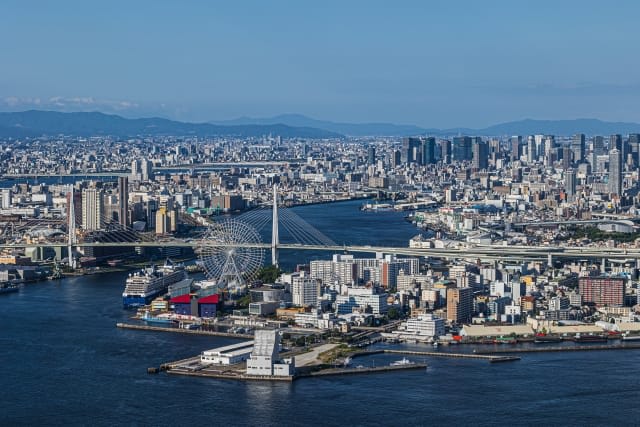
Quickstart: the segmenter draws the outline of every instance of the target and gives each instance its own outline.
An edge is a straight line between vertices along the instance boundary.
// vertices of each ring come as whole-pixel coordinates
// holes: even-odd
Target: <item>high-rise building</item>
[[[488,168],[488,156],[489,156],[487,143],[481,140],[477,140],[473,143],[472,150],[472,158],[473,168],[479,170]]]
[[[436,142],[434,137],[426,137],[428,138],[423,138],[422,143],[422,155],[423,157],[422,164],[426,165],[431,164],[435,164],[436,162],[435,150],[436,146]]]
[[[129,225],[128,198],[128,177],[124,176],[118,177],[118,218],[119,224],[125,227]]]
[[[629,134],[628,143],[629,147],[629,151],[632,155],[633,161],[633,166],[640,166],[640,134],[636,133],[632,134]]]
[[[131,163],[131,180],[135,182],[136,181],[140,181],[141,179],[141,164],[140,160],[136,159],[133,159]]]
[[[87,188],[82,191],[82,228],[86,230],[101,230],[103,223],[103,195],[102,191],[94,188]]]
[[[443,164],[447,164],[451,163],[452,159],[451,141],[447,140],[441,140],[440,143],[441,155],[440,157]]]
[[[1,205],[2,209],[8,209],[11,207],[12,203],[12,193],[11,189],[7,188],[1,190],[0,194],[1,200]]]
[[[576,177],[575,170],[571,169],[567,169],[565,172],[565,191],[568,196],[574,196],[576,191],[576,184],[575,179]]]
[[[623,143],[622,136],[619,134],[612,134],[614,135],[610,135],[609,142],[609,151],[613,150],[614,148],[618,150],[622,153],[623,149]]]
[[[594,136],[592,140],[593,150],[593,151],[596,155],[596,156],[605,154],[604,145],[604,138],[601,136]]]
[[[574,135],[571,145],[571,149],[573,153],[573,158],[575,163],[578,164],[582,163],[585,159],[585,134],[579,133]]]
[[[376,151],[374,146],[369,146],[367,150],[367,161],[368,165],[375,165],[376,159]]]
[[[520,136],[512,136],[510,139],[510,161],[513,162],[520,159],[520,157],[522,154],[521,148],[522,146],[522,137]]]
[[[293,304],[297,306],[317,306],[318,302],[319,286],[317,279],[313,279],[302,272],[298,275],[292,277],[291,291]]]
[[[545,135],[543,140],[544,148],[544,164],[547,166],[551,166],[555,160],[556,144],[554,135]]]
[[[615,148],[609,152],[609,182],[608,180],[609,188],[609,192],[616,195],[621,196],[623,191],[622,186],[623,177],[622,176],[622,155],[620,150]]]
[[[592,303],[600,306],[605,305],[624,305],[624,278],[607,277],[603,276],[601,277],[583,277],[579,278],[579,292],[583,303]]]
[[[462,136],[458,137],[453,137],[453,160],[459,162],[472,160],[472,138],[467,136]]]
[[[470,321],[473,307],[473,293],[472,288],[465,287],[463,288],[451,288],[447,289],[447,320],[459,324]]]
[[[563,170],[568,170],[572,165],[572,161],[573,153],[574,153],[570,147],[564,146],[561,151],[562,155],[562,166]]]
[[[401,160],[403,164],[420,163],[422,162],[422,144],[420,138],[410,137],[403,138],[401,154]]]
[[[143,159],[140,163],[141,173],[141,180],[144,181],[150,181],[153,176],[153,166],[152,162],[147,159]]]
[[[534,136],[528,136],[527,141],[527,161],[529,164],[534,162],[537,158],[538,157],[537,152],[536,144]]]

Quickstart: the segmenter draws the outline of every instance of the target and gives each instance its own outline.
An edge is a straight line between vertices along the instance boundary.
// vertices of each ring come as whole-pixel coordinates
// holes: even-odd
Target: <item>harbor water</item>
[[[121,297],[126,273],[111,273],[30,284],[16,292],[0,296],[0,362],[0,425],[238,425],[242,426],[309,425],[371,426],[376,425],[633,425],[640,417],[637,401],[640,384],[640,350],[521,354],[522,360],[498,365],[471,359],[419,358],[414,361],[428,364],[427,370],[301,379],[292,383],[241,382],[165,375],[147,375],[147,367],[195,355],[206,349],[231,343],[234,339],[119,329],[115,323],[127,321],[132,312],[121,309]],[[376,245],[403,245],[418,232],[397,213],[365,213],[358,211],[359,201],[303,207],[302,217],[335,240],[342,235],[345,242]],[[370,366],[390,363],[401,357],[387,354],[355,359],[352,363]],[[433,350],[430,346],[410,345],[411,349]],[[286,254],[291,263],[300,254]]]

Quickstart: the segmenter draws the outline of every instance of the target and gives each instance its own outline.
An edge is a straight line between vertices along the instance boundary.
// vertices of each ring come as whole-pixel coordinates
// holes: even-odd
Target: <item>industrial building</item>
[[[247,341],[240,343],[234,344],[209,350],[203,351],[201,355],[201,363],[209,365],[209,364],[232,365],[240,363],[248,359],[253,350],[254,341]]]
[[[247,375],[262,376],[292,376],[295,372],[295,358],[279,359],[280,343],[281,336],[279,330],[256,330],[253,350],[250,357],[247,361]]]

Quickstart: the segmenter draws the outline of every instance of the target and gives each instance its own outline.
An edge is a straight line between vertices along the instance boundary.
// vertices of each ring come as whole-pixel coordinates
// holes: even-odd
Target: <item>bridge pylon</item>
[[[279,241],[278,218],[278,201],[277,184],[273,184],[273,198],[272,221],[272,238],[271,245],[272,261],[272,265],[278,267],[278,249]]]
[[[68,198],[67,214],[68,224],[67,223],[68,231],[68,263],[70,268],[75,268],[75,261],[73,255],[73,247],[76,242],[76,238],[75,233],[76,229],[75,206],[74,193],[74,189],[73,184],[69,185]]]

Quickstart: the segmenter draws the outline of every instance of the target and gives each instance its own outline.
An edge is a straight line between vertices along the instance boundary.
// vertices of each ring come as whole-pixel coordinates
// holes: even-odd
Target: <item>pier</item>
[[[520,357],[514,356],[493,356],[488,354],[474,353],[461,353],[439,352],[429,352],[405,350],[397,350],[386,349],[379,351],[380,353],[397,354],[417,356],[432,357],[457,358],[476,359],[486,360],[492,363],[515,361],[520,360]],[[365,354],[361,353],[353,356],[369,354],[374,354],[377,352],[366,352]]]
[[[329,376],[373,373],[406,370],[416,370],[420,369],[423,370],[427,368],[427,365],[423,363],[414,363],[412,364],[391,366],[391,365],[386,366],[372,367],[350,368],[331,368],[297,375],[296,378],[311,377]]]
[[[137,330],[154,331],[169,332],[196,335],[202,335],[224,337],[242,339],[253,339],[253,335],[212,331],[194,330],[178,328],[173,328],[144,325],[138,325],[126,323],[119,323],[115,324],[117,328]]]
[[[595,345],[587,343],[573,346],[556,346],[540,347],[514,348],[500,349],[477,351],[473,354],[480,355],[504,354],[515,353],[529,353],[552,352],[590,351],[617,350],[636,350],[640,349],[640,344],[605,345]]]

